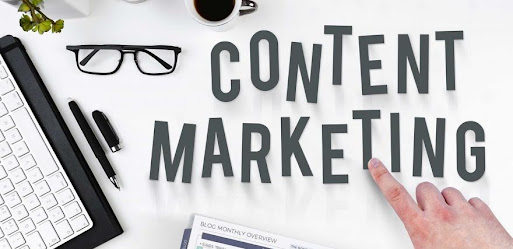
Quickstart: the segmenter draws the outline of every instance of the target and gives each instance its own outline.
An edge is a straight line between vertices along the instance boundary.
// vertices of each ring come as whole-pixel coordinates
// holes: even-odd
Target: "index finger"
[[[406,190],[390,173],[387,168],[383,165],[381,161],[377,159],[370,159],[368,167],[372,177],[389,203],[398,215],[399,217],[407,227],[413,219],[419,215],[422,211],[417,204]]]

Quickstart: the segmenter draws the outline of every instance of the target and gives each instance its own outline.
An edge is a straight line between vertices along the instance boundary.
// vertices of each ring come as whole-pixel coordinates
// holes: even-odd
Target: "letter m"
[[[161,153],[163,153],[167,182],[168,181],[174,182],[176,177],[181,160],[184,157],[182,181],[184,183],[191,183],[191,179],[195,136],[196,125],[192,124],[184,124],[176,151],[174,161],[171,156],[171,149],[169,137],[168,122],[155,121],[151,163],[150,174],[150,180],[158,180],[161,158]]]

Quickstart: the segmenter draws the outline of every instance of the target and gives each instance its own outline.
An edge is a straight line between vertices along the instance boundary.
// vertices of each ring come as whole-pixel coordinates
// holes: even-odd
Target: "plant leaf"
[[[37,29],[39,33],[39,34],[43,34],[51,29],[52,23],[51,21],[47,20],[42,22],[37,25]]]
[[[35,24],[32,20],[30,16],[24,14],[20,20],[20,25],[24,31],[28,31],[32,29],[33,28]]]
[[[60,33],[64,27],[64,21],[61,19],[57,20],[52,26],[52,33]]]
[[[42,2],[43,4],[43,0],[31,0],[31,3],[35,6],[39,6]]]
[[[18,12],[23,12],[25,13],[30,11],[30,8],[27,4],[23,3],[19,6]]]

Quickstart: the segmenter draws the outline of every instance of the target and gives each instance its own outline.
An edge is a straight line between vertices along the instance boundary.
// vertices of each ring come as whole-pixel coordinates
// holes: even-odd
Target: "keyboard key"
[[[3,221],[11,217],[11,214],[8,208],[5,205],[0,207],[0,221]]]
[[[59,207],[57,207],[53,209],[48,211],[49,219],[54,223],[60,220],[65,216],[61,208]]]
[[[69,205],[64,207],[64,212],[66,216],[66,217],[70,218],[73,217],[78,214],[82,212],[82,211],[78,203],[76,202],[74,202]]]
[[[28,154],[20,159],[21,167],[25,170],[27,170],[35,166],[36,166],[36,162],[31,154]]]
[[[51,194],[44,195],[46,196],[41,197],[41,201],[42,205],[45,209],[49,209],[57,205],[57,201],[54,195],[50,193]]]
[[[81,215],[80,215],[76,218],[72,219],[70,222],[72,227],[75,232],[77,232],[88,226],[89,224],[85,216],[83,214]]]
[[[7,235],[9,235],[17,231],[18,229],[18,227],[14,219],[10,219],[1,225],[2,231]]]
[[[34,223],[31,218],[29,218],[24,220],[19,223],[20,227],[19,226],[20,231],[26,234],[32,231],[36,228]]]
[[[20,157],[28,153],[29,151],[29,150],[26,143],[23,141],[21,141],[12,145],[12,149],[17,157]]]
[[[5,70],[4,66],[0,66],[0,79],[4,79],[8,77],[7,71]]]
[[[12,151],[10,147],[7,142],[1,142],[0,145],[0,157],[4,157],[10,154],[11,154]],[[0,125],[1,127],[1,123]]]
[[[58,170],[57,165],[49,151],[48,152],[47,146],[42,139],[31,139],[30,142],[27,140],[28,145],[31,149],[32,153],[37,160],[43,174],[47,176],[54,172]],[[36,127],[26,108],[23,107],[12,113],[13,118],[17,124],[17,128],[19,129],[21,134],[25,137],[40,137],[45,136],[39,132]]]
[[[8,114],[8,110],[7,109],[3,103],[0,103],[0,117],[5,115]],[[2,138],[1,140],[3,140]]]
[[[4,79],[0,81],[0,94],[4,95],[5,94],[13,90],[14,90],[14,86],[11,80],[9,79]],[[0,69],[0,74],[1,74],[1,70],[3,69]],[[1,75],[0,76],[1,79]]]
[[[39,222],[43,221],[48,218],[46,213],[42,207],[36,209],[31,213],[31,217],[33,218],[35,223],[41,223]]]
[[[0,249],[12,249],[12,248],[7,241],[7,239],[3,239],[1,240],[0,241]]]
[[[72,235],[73,233],[73,231],[67,220],[65,220],[55,225],[55,228],[60,238],[64,239]]]
[[[23,219],[28,216],[28,213],[24,205],[19,205],[13,208],[12,209],[12,214],[14,219],[19,221]]]
[[[63,191],[56,194],[59,202],[59,204],[64,205],[75,199],[75,198],[71,190],[69,189],[67,189]]]
[[[48,247],[50,247],[54,245],[60,241],[60,240],[54,228],[50,222],[51,221],[46,221],[38,227],[38,230],[43,240]]]
[[[33,188],[32,187],[28,181],[24,181],[22,182],[16,186],[16,188],[20,196],[24,197],[32,193],[33,192]]]
[[[24,104],[19,95],[16,91],[14,91],[7,94],[3,97],[2,98],[6,106],[9,111],[13,111],[23,106]]]
[[[0,166],[0,179],[2,179],[6,177],[7,176],[7,172],[5,170],[3,166]]]
[[[25,240],[23,236],[19,231],[18,233],[16,233],[10,237],[9,238],[10,245],[14,248],[16,248],[24,244],[25,244]]]
[[[39,206],[40,205],[40,201],[39,200],[35,194],[31,194],[26,198],[24,199],[24,203],[29,211]]]
[[[23,139],[18,129],[15,128],[10,130],[5,133],[5,136],[8,142],[11,144],[15,143]]]
[[[41,196],[51,191],[46,181],[44,180],[34,185],[35,189],[35,193],[39,196]]]
[[[7,206],[9,207],[13,207],[21,203],[21,200],[17,192],[14,191],[5,196],[5,201]]]
[[[26,177],[23,171],[20,167],[17,168],[11,171],[10,175],[11,179],[15,184],[23,181],[27,178]]]
[[[66,181],[61,173],[56,173],[46,178],[50,187],[53,192],[57,192],[66,187],[67,187],[67,185]]]
[[[29,245],[30,249],[45,249],[47,248],[38,231],[26,236],[28,247]]]
[[[2,160],[2,164],[5,168],[5,169],[9,171],[15,168],[15,167],[19,166],[19,162],[18,161],[14,155],[11,155]]]
[[[0,128],[3,132],[4,131],[8,130],[15,126],[15,124],[11,116],[4,116],[0,118]]]
[[[10,179],[5,179],[1,181],[0,182],[0,194],[4,195],[5,194],[13,190],[14,188],[14,187]]]
[[[42,179],[43,177],[41,170],[37,167],[27,172],[28,174],[27,176],[30,182],[33,183],[38,181]]]

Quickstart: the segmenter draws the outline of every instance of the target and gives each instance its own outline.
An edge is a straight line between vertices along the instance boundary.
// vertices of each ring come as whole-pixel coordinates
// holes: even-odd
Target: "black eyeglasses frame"
[[[107,44],[105,45],[70,45],[66,46],[67,50],[74,52],[75,56],[76,64],[79,70],[84,73],[95,75],[111,75],[117,72],[120,68],[123,62],[125,54],[133,54],[135,63],[140,72],[146,75],[150,75],[154,76],[171,74],[175,71],[178,60],[179,55],[183,50],[179,47],[164,45],[145,46],[135,45],[127,45]],[[101,73],[103,72],[92,72],[84,70],[80,67],[79,56],[79,49],[108,50],[116,50],[120,52],[120,58],[118,66],[111,72]],[[144,72],[139,65],[137,57],[139,52],[143,52],[148,54],[153,57],[159,60],[157,57],[147,50],[148,49],[171,50],[175,52],[175,59],[174,64],[169,72],[157,73],[152,73]],[[160,64],[163,60],[160,59]]]

